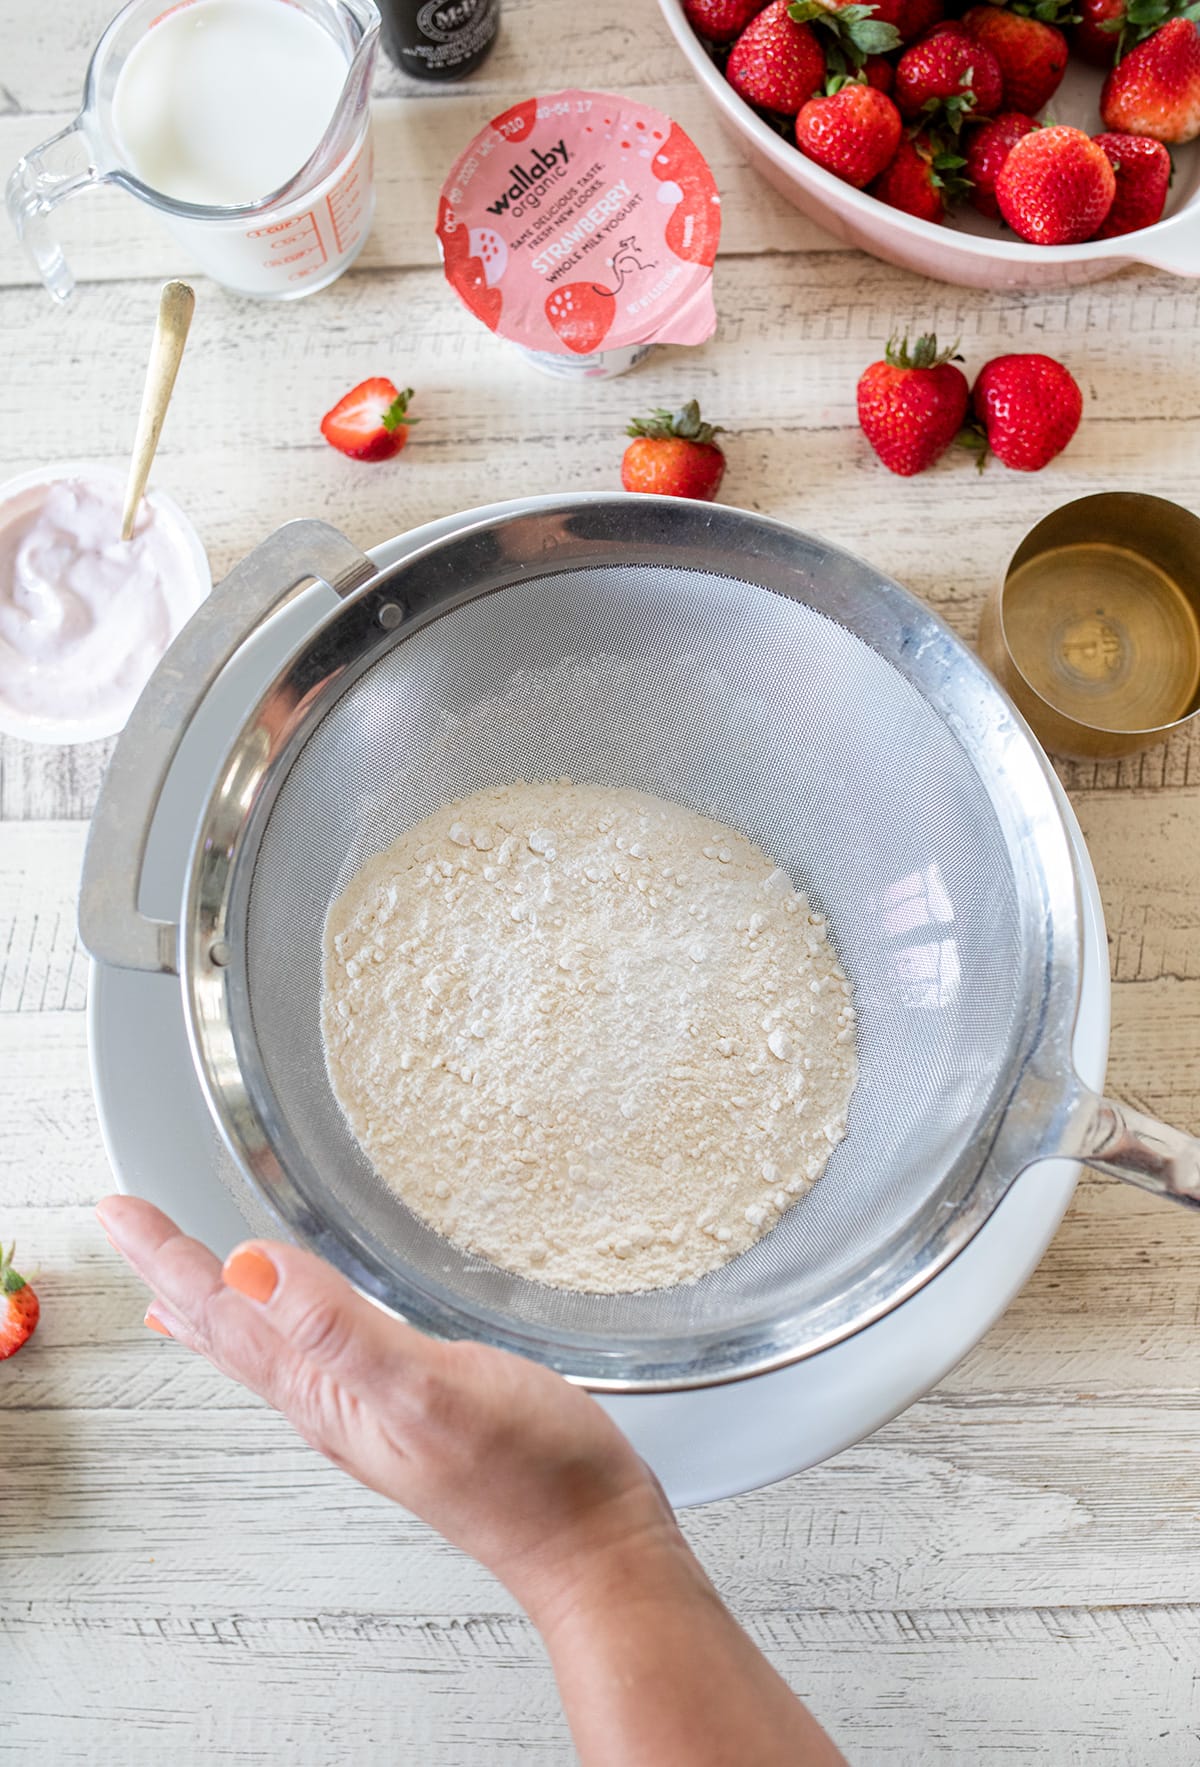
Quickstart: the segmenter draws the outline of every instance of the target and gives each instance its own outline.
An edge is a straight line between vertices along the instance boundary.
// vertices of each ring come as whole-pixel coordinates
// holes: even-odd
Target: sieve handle
[[[1109,1174],[1155,1194],[1200,1208],[1200,1140],[1116,1101],[1081,1090],[1073,1115],[1067,1144],[1061,1151]]]
[[[104,778],[85,850],[78,917],[80,941],[96,960],[119,968],[177,974],[178,927],[143,915],[137,905],[148,837],[164,784],[186,728],[220,672],[267,615],[302,588],[321,581],[344,598],[375,577],[378,568],[335,528],[316,520],[297,520],[284,526],[245,557],[210,594],[167,651],[141,695],[120,738]]]

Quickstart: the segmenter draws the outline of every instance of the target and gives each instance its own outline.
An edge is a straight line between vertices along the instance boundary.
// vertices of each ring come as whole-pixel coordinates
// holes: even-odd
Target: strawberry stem
[[[407,388],[397,394],[395,399],[383,415],[382,422],[384,429],[390,433],[404,425],[411,426],[420,420],[407,417],[407,406],[413,395],[413,388]]]
[[[920,335],[910,351],[907,332],[901,341],[894,335],[888,342],[885,352],[885,359],[889,366],[905,369],[931,369],[950,361],[963,359],[958,354],[960,339],[946,349],[939,351],[935,333]]]
[[[847,63],[861,70],[869,55],[891,53],[902,45],[897,28],[876,18],[876,5],[855,3],[833,8],[823,0],[795,0],[788,8],[789,17],[796,22],[814,25],[832,34],[838,53],[834,59],[843,66]]]
[[[989,444],[985,429],[979,420],[973,417],[968,419],[955,438],[954,445],[975,454],[977,470],[982,474],[990,456]]]
[[[0,1245],[0,1294],[15,1294],[27,1286],[25,1280],[13,1267],[15,1255],[15,1241],[13,1241],[6,1255]]]
[[[1075,0],[1009,0],[1006,9],[1017,15],[1031,18],[1039,22],[1059,28],[1081,22],[1082,14],[1076,9]],[[1149,0],[1153,4],[1161,4],[1163,0]]]
[[[1200,22],[1200,0],[1193,0],[1188,4],[1179,4],[1179,0],[1126,0],[1122,12],[1115,17],[1101,21],[1099,28],[1107,33],[1119,33],[1115,60],[1118,64],[1128,52],[1151,36],[1166,23],[1178,17],[1193,22]]]
[[[632,437],[647,437],[655,439],[676,438],[707,446],[721,430],[721,426],[709,424],[701,419],[698,401],[692,399],[674,413],[665,408],[655,408],[649,419],[634,418],[625,432]]]

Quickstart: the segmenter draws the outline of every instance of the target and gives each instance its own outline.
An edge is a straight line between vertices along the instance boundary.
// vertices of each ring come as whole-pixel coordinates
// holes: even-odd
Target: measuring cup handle
[[[77,120],[20,159],[7,181],[6,202],[15,231],[47,289],[57,301],[65,301],[74,290],[74,278],[47,219],[61,201],[104,180],[105,175],[99,170],[81,120]]]
[[[1116,1101],[1098,1096],[1081,1088],[1071,1119],[1068,1143],[1061,1151],[1105,1172],[1161,1196],[1200,1208],[1200,1141]]]
[[[238,564],[200,607],[169,648],[137,702],[107,769],[92,822],[84,858],[78,917],[80,941],[96,960],[121,968],[177,974],[177,926],[145,917],[137,906],[147,840],[164,782],[183,736],[198,707],[222,669],[262,620],[296,591],[321,580],[342,597],[350,595],[376,575],[376,567],[336,529],[316,520],[298,520],[282,527]]]

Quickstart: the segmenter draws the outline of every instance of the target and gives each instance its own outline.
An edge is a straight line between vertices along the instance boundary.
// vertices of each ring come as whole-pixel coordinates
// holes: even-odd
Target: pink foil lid
[[[442,191],[437,228],[447,279],[469,309],[496,333],[529,349],[579,355],[646,342],[701,343],[716,329],[710,281],[720,233],[720,198],[707,162],[686,134],[664,114],[627,98],[573,90],[515,105],[484,127],[456,163]]]

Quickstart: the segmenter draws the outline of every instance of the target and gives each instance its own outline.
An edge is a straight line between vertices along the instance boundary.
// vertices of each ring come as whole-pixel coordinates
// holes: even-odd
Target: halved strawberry
[[[0,1360],[10,1357],[23,1346],[36,1327],[40,1314],[40,1304],[32,1286],[13,1269],[14,1244],[6,1254],[0,1246]]]
[[[321,420],[321,433],[332,446],[351,458],[363,461],[378,461],[393,457],[403,449],[408,439],[408,429],[416,420],[407,416],[407,405],[413,394],[411,387],[400,392],[390,379],[375,376],[362,382],[340,400]]]

